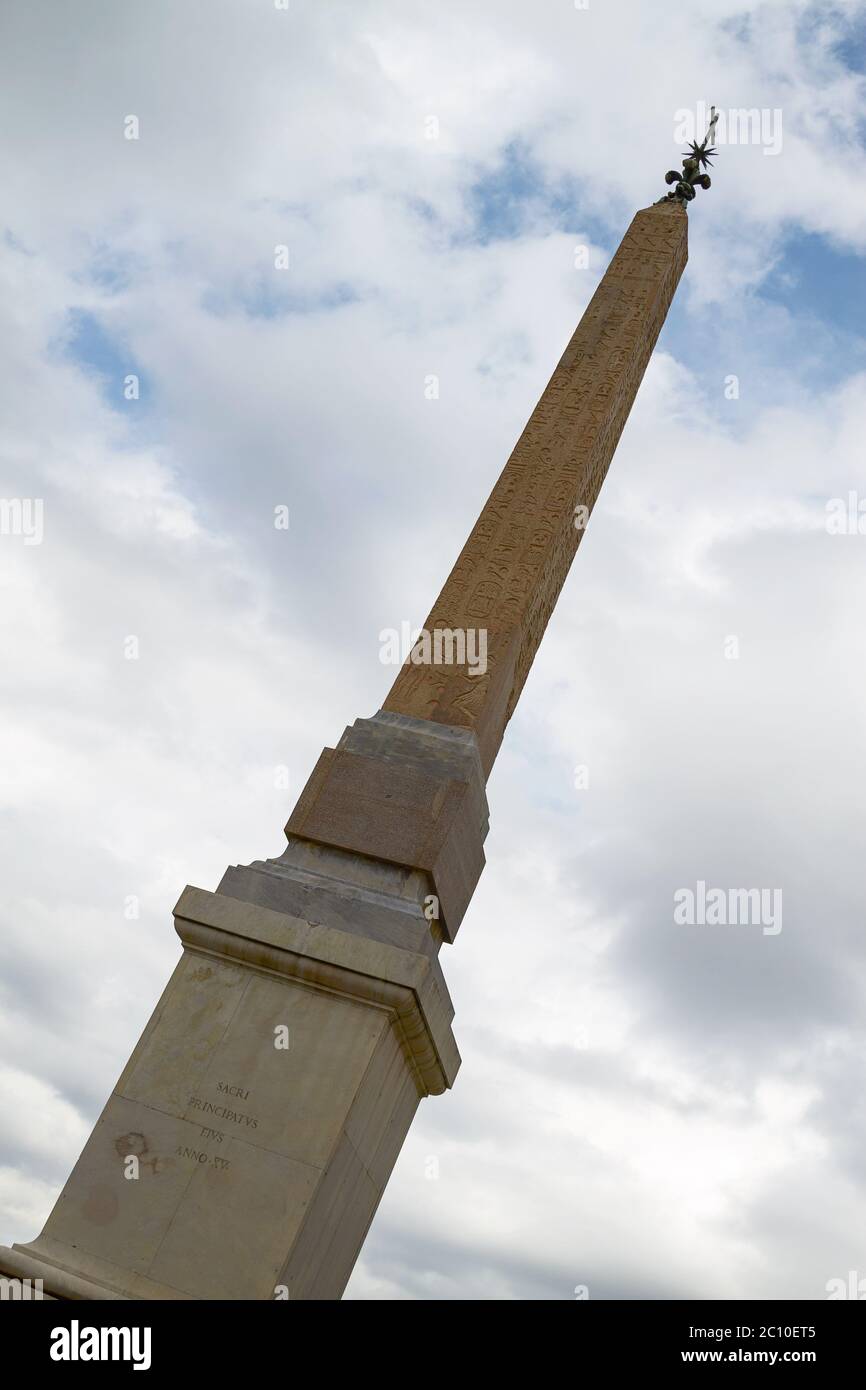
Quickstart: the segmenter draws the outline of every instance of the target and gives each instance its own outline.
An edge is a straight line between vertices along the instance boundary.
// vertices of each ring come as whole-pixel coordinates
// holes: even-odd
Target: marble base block
[[[383,921],[396,914],[408,929],[385,928],[374,937],[233,896],[186,888],[174,913],[184,953],[39,1238],[27,1245],[0,1250],[0,1272],[42,1281],[46,1296],[77,1299],[339,1299],[420,1100],[451,1085],[460,1062],[450,1025],[454,1013],[421,908],[412,896],[394,897],[386,870],[379,869],[375,892],[362,886],[371,861],[359,861],[355,882],[339,896],[320,871],[318,899],[334,898],[333,921],[350,916],[353,900]],[[311,893],[316,872],[290,863],[278,870],[287,891]],[[407,871],[393,868],[405,888]]]

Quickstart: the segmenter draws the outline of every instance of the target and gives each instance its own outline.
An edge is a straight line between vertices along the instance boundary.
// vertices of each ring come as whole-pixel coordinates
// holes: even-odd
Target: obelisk
[[[187,886],[174,911],[184,953],[38,1239],[0,1251],[0,1267],[9,1276],[42,1280],[46,1295],[66,1299],[339,1299],[421,1098],[452,1086],[460,1061],[451,1026],[453,1011],[437,954],[443,941],[453,942],[483,867],[488,818],[485,783],[618,441],[687,259],[687,204],[705,178],[709,139],[693,149],[667,198],[635,215],[433,608],[422,635],[377,715],[356,721],[320,758],[286,826],[287,848],[279,858],[228,869],[215,893]]]

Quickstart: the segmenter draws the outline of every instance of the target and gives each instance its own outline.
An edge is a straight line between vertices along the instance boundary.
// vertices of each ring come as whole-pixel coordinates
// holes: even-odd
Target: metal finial
[[[707,189],[711,186],[710,176],[702,171],[711,165],[713,156],[718,153],[712,144],[718,119],[718,114],[714,105],[711,109],[708,130],[701,144],[690,142],[689,150],[684,154],[682,172],[669,170],[665,176],[665,183],[675,185],[674,189],[658,201],[663,202],[675,201],[684,204],[694,199],[697,186]]]

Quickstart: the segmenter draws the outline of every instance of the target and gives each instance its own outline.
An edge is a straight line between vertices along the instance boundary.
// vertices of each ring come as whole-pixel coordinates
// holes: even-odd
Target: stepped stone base
[[[437,956],[443,933],[429,906],[436,886],[429,868],[368,855],[294,835],[279,859],[228,869],[217,893],[186,887],[174,912],[184,953],[39,1238],[0,1252],[0,1269],[8,1276],[43,1281],[44,1295],[64,1299],[339,1299],[421,1098],[445,1092],[461,1063],[451,1028],[453,1010]],[[409,800],[422,788],[421,809],[434,808],[428,824],[447,843],[442,806],[457,807],[477,860],[488,819],[473,736],[439,729],[430,738],[421,720],[376,716],[349,729],[339,747],[372,768],[386,766],[390,791]],[[355,795],[350,815],[364,814]],[[446,792],[437,804],[435,784]]]

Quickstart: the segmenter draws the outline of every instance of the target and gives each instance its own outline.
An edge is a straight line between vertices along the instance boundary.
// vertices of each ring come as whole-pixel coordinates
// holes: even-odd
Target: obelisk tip
[[[682,171],[669,170],[665,176],[665,182],[675,187],[658,202],[677,202],[684,206],[695,197],[697,188],[709,189],[711,182],[710,175],[703,171],[710,166],[717,151],[713,144],[716,126],[719,118],[715,106],[712,106],[708,128],[703,140],[700,144],[694,141],[690,142],[688,151],[684,153]]]

